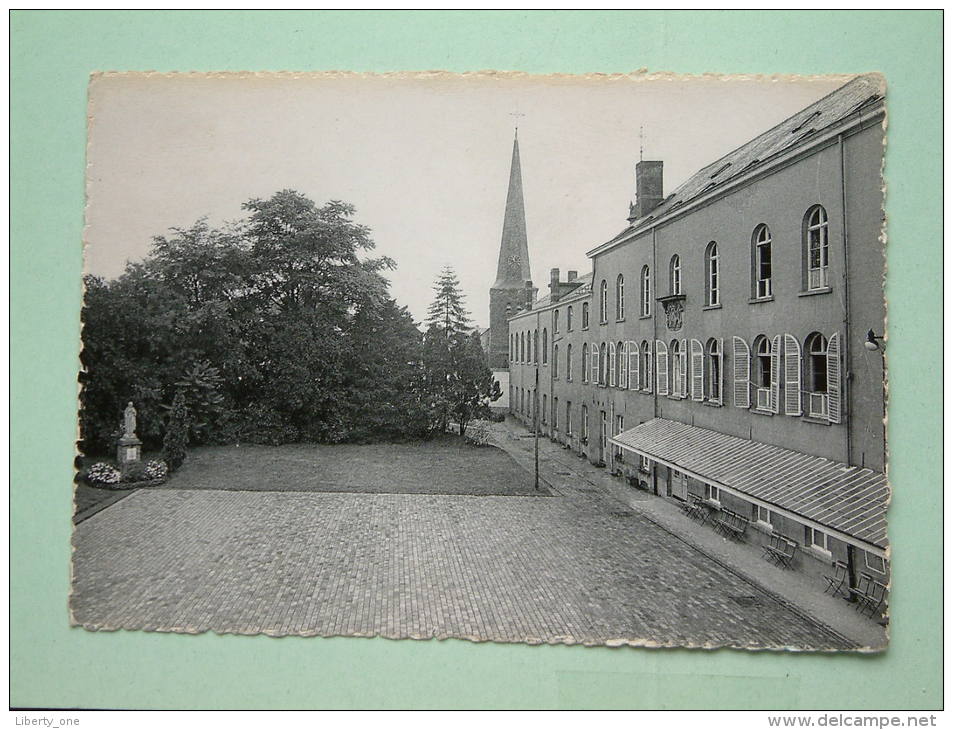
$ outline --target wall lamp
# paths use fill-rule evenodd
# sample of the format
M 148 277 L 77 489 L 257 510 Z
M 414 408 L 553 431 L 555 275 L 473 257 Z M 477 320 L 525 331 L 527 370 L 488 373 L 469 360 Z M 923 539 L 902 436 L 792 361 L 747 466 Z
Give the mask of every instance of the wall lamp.
M 881 343 L 885 342 L 883 336 L 877 336 L 872 329 L 869 329 L 866 334 L 866 338 L 864 342 L 864 347 L 870 351 L 876 351 L 882 348 Z

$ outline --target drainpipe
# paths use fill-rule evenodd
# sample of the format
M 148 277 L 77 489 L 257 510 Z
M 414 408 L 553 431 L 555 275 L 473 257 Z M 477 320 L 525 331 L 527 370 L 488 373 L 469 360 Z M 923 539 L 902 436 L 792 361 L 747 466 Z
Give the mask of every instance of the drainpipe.
M 660 415 L 658 387 L 657 389 L 658 377 L 656 370 L 658 361 L 655 351 L 658 334 L 658 321 L 657 312 L 658 304 L 656 303 L 652 317 L 653 327 L 652 333 L 653 341 L 650 348 L 652 355 L 652 365 L 651 370 L 654 383 L 648 383 L 652 389 L 653 399 L 653 417 L 657 419 Z M 653 225 L 652 232 L 652 275 L 649 282 L 652 287 L 650 294 L 650 299 L 657 298 L 658 288 L 657 243 L 657 228 Z M 659 496 L 658 471 L 658 463 L 652 468 L 653 476 L 653 490 L 655 495 Z
M 850 287 L 848 239 L 846 174 L 846 167 L 844 141 L 844 136 L 842 132 L 838 137 L 841 173 L 842 234 L 844 269 L 843 279 L 844 299 L 844 352 L 845 374 L 843 387 L 845 392 L 844 405 L 844 410 L 846 430 L 846 463 L 852 464 L 852 439 L 851 435 L 853 418 L 851 394 L 853 374 L 852 372 L 850 327 L 851 323 L 850 308 Z

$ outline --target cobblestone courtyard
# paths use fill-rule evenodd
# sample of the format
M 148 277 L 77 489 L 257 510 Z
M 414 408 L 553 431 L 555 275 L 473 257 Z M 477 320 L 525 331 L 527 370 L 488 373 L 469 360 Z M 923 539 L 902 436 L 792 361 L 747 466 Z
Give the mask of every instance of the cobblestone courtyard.
M 191 490 L 169 488 L 135 493 L 80 523 L 75 531 L 73 617 L 87 628 L 286 634 L 470 638 L 480 640 L 681 645 L 847 648 L 849 640 L 766 592 L 625 506 L 589 489 L 550 497 Z

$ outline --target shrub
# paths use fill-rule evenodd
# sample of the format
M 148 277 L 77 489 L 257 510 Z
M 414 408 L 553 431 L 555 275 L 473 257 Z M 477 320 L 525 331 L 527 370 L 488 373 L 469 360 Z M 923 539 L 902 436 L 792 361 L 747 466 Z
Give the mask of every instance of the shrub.
M 177 470 L 185 460 L 187 452 L 189 420 L 184 396 L 181 390 L 175 394 L 166 428 L 166 432 L 163 442 L 163 451 L 168 468 L 171 472 Z
M 159 460 L 150 460 L 145 465 L 145 473 L 147 478 L 152 479 L 158 479 L 165 478 L 168 474 L 168 466 L 165 461 Z
M 110 464 L 99 462 L 90 467 L 86 475 L 87 481 L 95 485 L 113 485 L 119 483 L 121 478 L 121 472 Z
M 127 483 L 144 481 L 148 479 L 146 471 L 146 466 L 140 462 L 134 462 L 136 463 L 127 464 L 122 471 L 122 481 Z

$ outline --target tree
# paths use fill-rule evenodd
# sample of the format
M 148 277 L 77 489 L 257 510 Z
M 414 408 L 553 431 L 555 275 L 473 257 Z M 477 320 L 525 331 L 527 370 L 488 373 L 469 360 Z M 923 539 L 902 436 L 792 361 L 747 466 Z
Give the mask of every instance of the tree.
M 445 265 L 434 286 L 435 297 L 429 308 L 426 322 L 428 330 L 441 329 L 448 340 L 455 335 L 467 333 L 472 327 L 468 312 L 463 308 L 463 296 L 459 290 L 459 280 L 451 267 Z
M 461 436 L 465 433 L 466 423 L 474 418 L 490 414 L 488 403 L 500 397 L 500 390 L 489 369 L 477 334 L 471 331 L 468 314 L 463 307 L 463 296 L 459 291 L 459 283 L 451 268 L 445 266 L 434 287 L 435 298 L 428 311 L 428 329 L 424 337 L 424 355 L 425 383 L 434 430 L 445 431 L 452 417 L 459 424 Z
M 176 394 L 173 400 L 163 443 L 163 453 L 170 472 L 177 470 L 183 463 L 186 457 L 188 441 L 189 419 L 184 393 L 180 390 Z
M 244 204 L 247 219 L 215 229 L 203 218 L 190 227 L 172 229 L 167 236 L 155 236 L 149 255 L 112 281 L 87 276 L 83 316 L 82 451 L 87 454 L 109 454 L 115 446 L 117 417 L 130 399 L 137 404 L 145 449 L 159 449 L 165 437 L 169 405 L 181 390 L 190 419 L 195 442 L 335 442 L 348 439 L 396 438 L 424 430 L 428 422 L 420 334 L 409 315 L 389 298 L 384 272 L 395 265 L 389 258 L 365 256 L 375 247 L 368 229 L 354 221 L 354 207 L 336 200 L 320 207 L 295 191 L 284 190 L 266 199 L 253 199 Z

